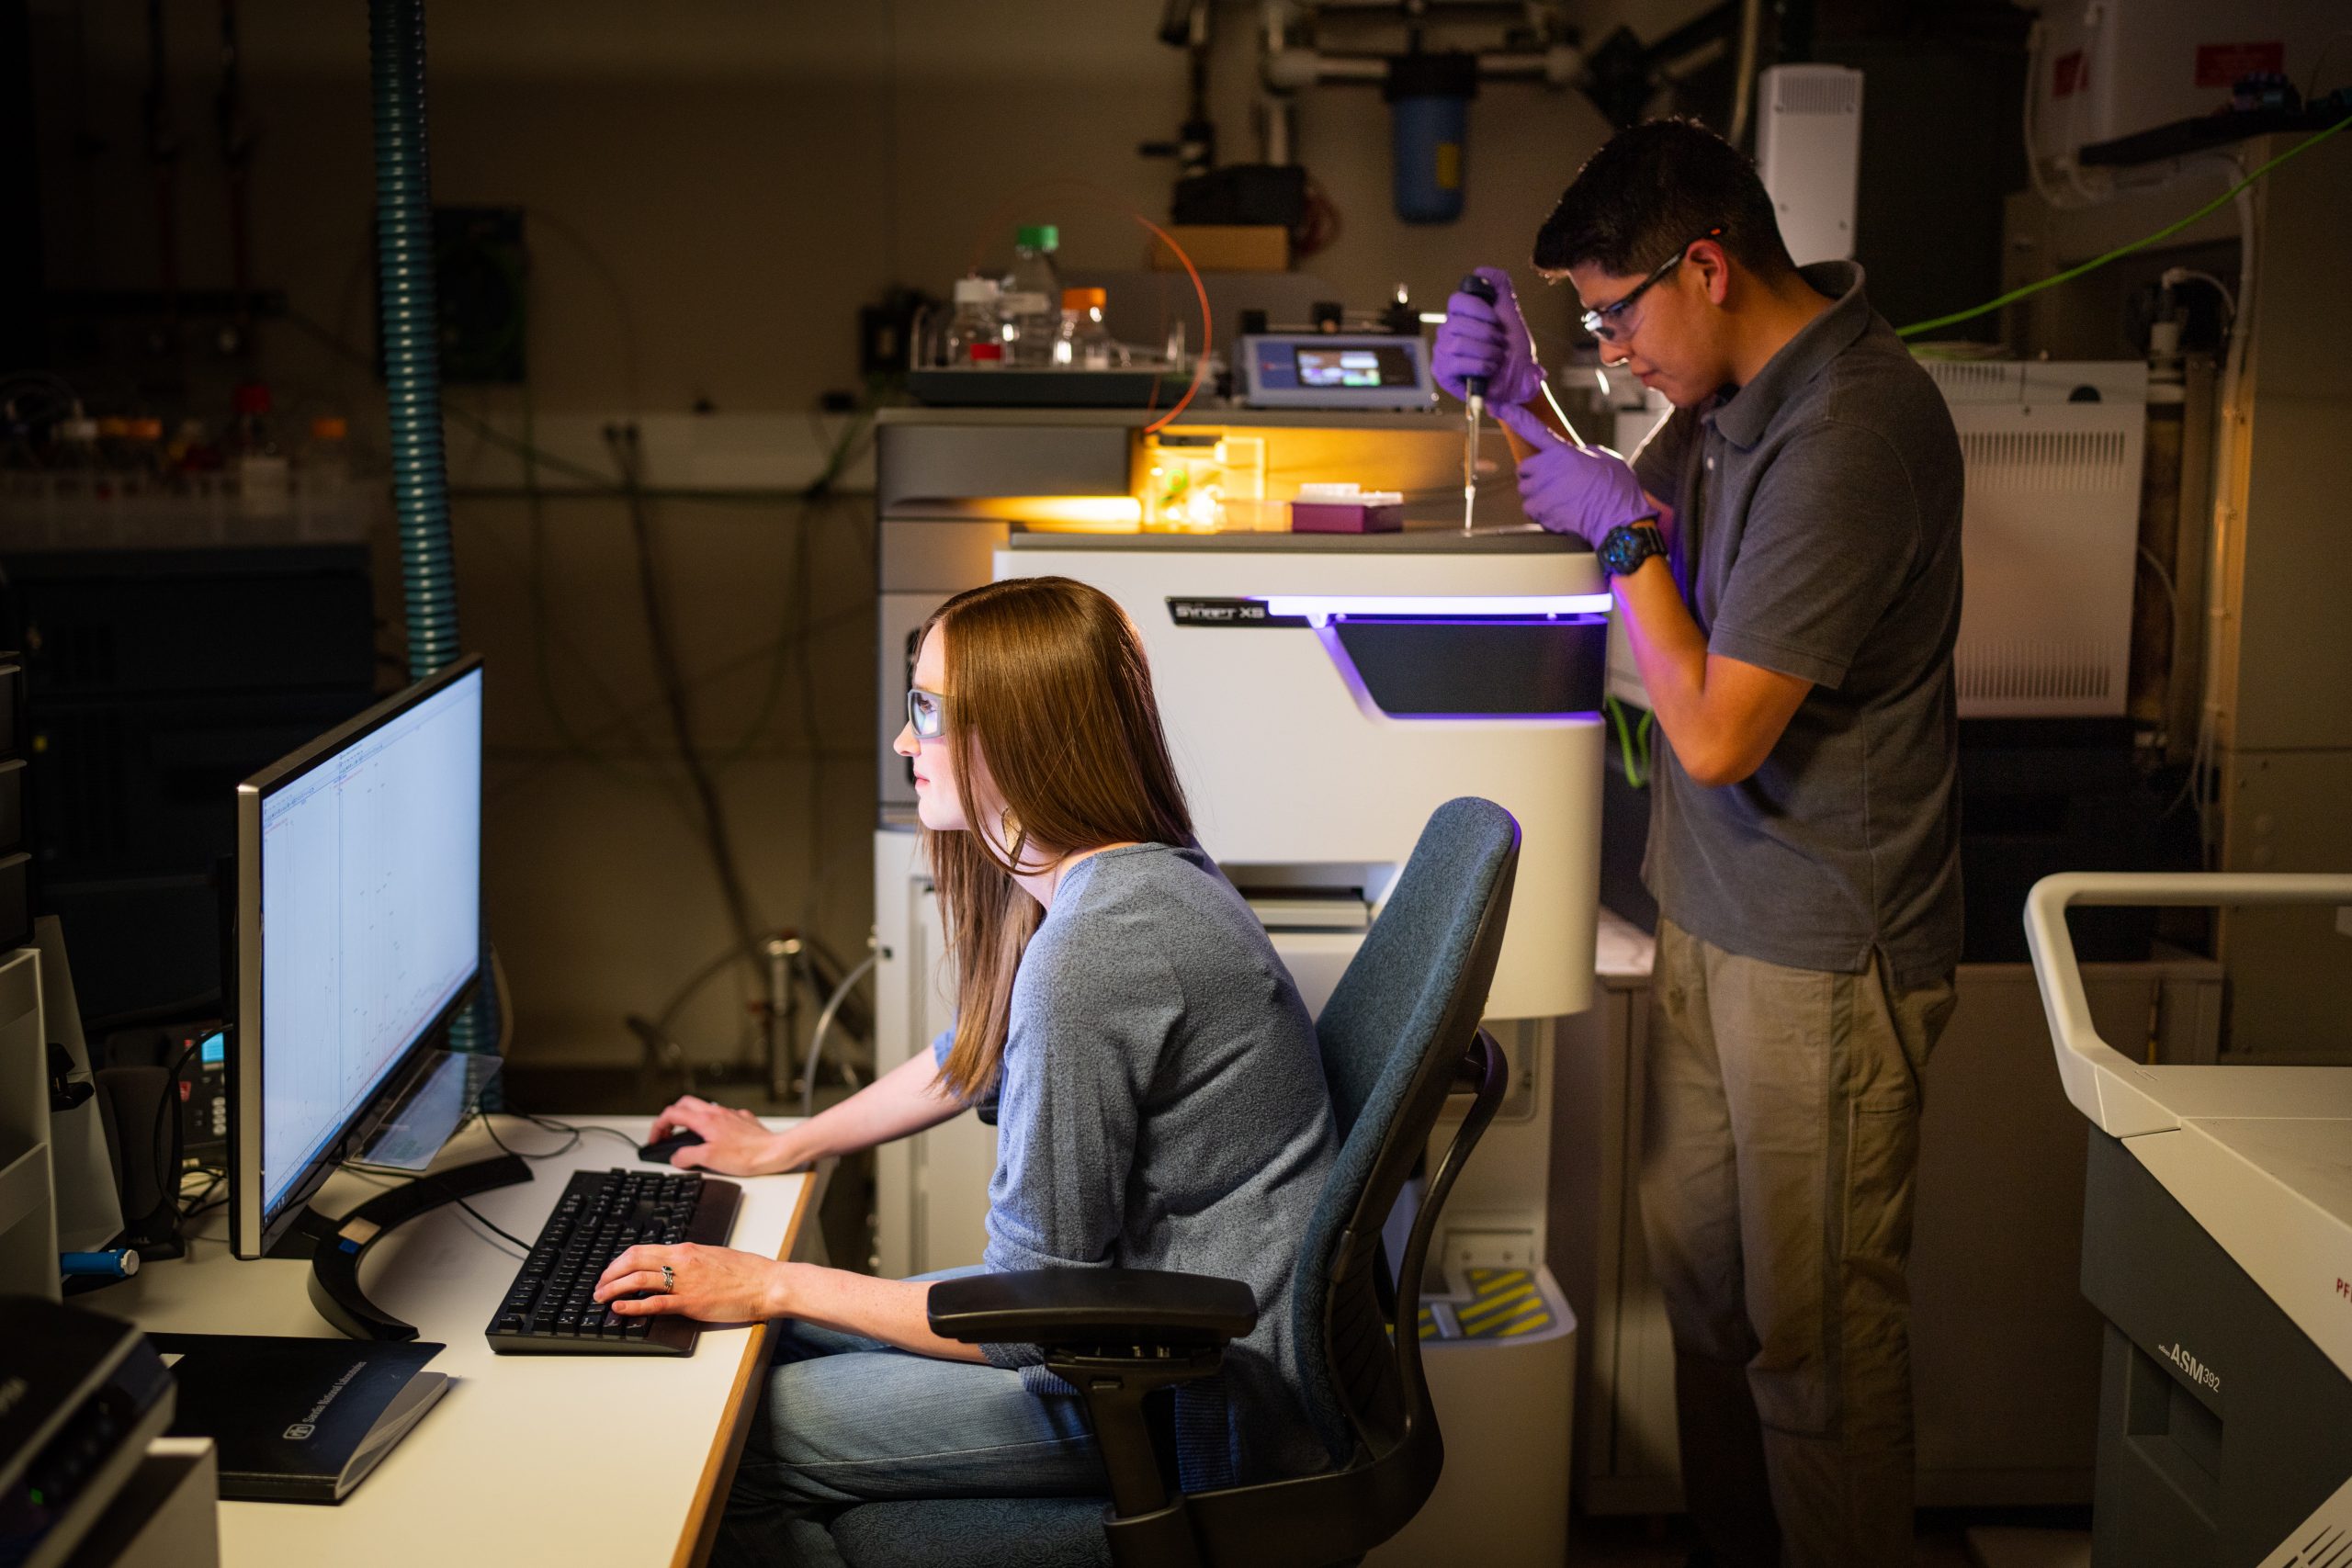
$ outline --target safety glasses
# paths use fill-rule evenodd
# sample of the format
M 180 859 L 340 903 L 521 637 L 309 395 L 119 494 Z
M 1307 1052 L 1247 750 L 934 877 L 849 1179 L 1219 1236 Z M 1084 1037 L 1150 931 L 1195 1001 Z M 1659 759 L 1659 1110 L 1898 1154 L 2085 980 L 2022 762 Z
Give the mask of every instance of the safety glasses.
M 1585 331 L 1602 342 L 1618 343 L 1630 335 L 1631 328 L 1624 315 L 1647 290 L 1665 278 L 1683 259 L 1690 245 L 1705 239 L 1720 238 L 1723 229 L 1719 225 L 1689 242 L 1623 297 L 1608 306 L 1584 310 L 1581 319 Z
M 940 694 L 918 688 L 910 688 L 907 694 L 907 718 L 920 739 L 937 740 L 944 734 L 944 696 Z

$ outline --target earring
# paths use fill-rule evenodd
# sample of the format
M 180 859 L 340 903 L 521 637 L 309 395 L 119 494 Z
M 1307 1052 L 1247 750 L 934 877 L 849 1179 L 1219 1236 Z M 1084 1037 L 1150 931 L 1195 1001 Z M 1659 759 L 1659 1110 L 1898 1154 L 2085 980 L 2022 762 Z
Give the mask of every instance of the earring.
M 1016 874 L 1022 870 L 1022 859 L 1026 840 L 1025 829 L 1019 824 L 1011 807 L 1006 806 L 1000 814 L 1000 824 L 1002 841 L 1008 845 L 1008 860 Z

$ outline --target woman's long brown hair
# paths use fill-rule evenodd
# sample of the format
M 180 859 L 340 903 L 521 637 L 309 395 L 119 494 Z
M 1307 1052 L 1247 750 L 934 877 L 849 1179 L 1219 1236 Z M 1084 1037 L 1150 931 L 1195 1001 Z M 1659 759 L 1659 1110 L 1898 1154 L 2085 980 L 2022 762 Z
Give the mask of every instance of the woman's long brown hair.
M 1064 853 L 1126 841 L 1182 844 L 1191 840 L 1191 818 L 1165 741 L 1146 657 L 1135 629 L 1118 605 L 1100 591 L 1065 577 L 1036 577 L 996 582 L 950 598 L 922 629 L 944 633 L 945 717 L 955 781 L 972 830 L 923 834 L 957 972 L 957 1017 L 943 1075 L 947 1089 L 967 1101 L 986 1092 L 997 1077 L 1007 1035 L 1014 976 L 1043 912 L 1013 882 L 1014 856 L 1023 872 L 1035 872 Z M 1014 824 L 1010 830 L 979 807 L 975 749 Z

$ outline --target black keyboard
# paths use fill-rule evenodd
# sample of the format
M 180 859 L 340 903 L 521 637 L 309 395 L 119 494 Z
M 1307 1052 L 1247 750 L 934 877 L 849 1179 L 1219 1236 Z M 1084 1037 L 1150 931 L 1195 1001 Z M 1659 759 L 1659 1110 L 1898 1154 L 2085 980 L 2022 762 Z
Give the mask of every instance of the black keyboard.
M 486 1332 L 492 1351 L 510 1354 L 628 1354 L 681 1356 L 693 1354 L 701 1325 L 680 1314 L 622 1316 L 591 1299 L 596 1282 L 612 1259 L 633 1245 L 726 1245 L 740 1204 L 741 1187 L 694 1172 L 618 1168 L 574 1171 Z

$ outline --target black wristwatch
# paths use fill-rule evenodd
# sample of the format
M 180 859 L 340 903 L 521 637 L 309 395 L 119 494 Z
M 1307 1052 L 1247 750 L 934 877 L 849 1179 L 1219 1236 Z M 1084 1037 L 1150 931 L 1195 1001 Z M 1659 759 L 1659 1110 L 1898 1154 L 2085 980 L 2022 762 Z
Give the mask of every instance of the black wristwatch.
M 1611 577 L 1622 577 L 1633 572 L 1650 558 L 1667 556 L 1668 546 L 1655 519 L 1644 518 L 1611 529 L 1601 541 L 1596 553 L 1604 570 Z

